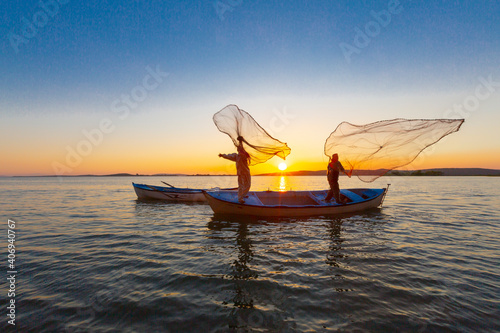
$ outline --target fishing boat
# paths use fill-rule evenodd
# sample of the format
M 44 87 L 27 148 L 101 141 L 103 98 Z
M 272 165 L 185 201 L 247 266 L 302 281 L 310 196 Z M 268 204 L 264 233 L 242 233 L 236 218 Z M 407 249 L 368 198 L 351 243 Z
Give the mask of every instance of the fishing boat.
M 139 200 L 158 200 L 176 202 L 206 202 L 206 199 L 203 193 L 204 189 L 182 188 L 175 187 L 167 183 L 163 182 L 169 187 L 143 184 L 132 183 L 135 191 Z M 221 189 L 220 191 L 225 191 L 234 190 L 238 188 L 228 188 L 226 189 Z
M 348 189 L 343 189 L 340 191 L 341 197 L 341 204 L 334 201 L 328 202 L 324 200 L 327 194 L 328 190 L 309 191 L 250 191 L 243 204 L 238 202 L 237 192 L 211 191 L 202 191 L 215 214 L 244 215 L 262 217 L 293 217 L 306 216 L 329 215 L 357 212 L 381 206 L 389 186 L 387 188 L 377 189 L 362 188 Z

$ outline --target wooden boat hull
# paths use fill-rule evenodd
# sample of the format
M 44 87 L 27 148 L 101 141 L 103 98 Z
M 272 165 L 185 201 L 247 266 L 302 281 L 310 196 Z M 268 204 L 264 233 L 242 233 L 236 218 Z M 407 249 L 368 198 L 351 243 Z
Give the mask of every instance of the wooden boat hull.
M 323 200 L 328 191 L 299 191 L 277 192 L 272 191 L 254 192 L 249 192 L 248 197 L 242 205 L 237 200 L 237 193 L 225 193 L 221 191 L 204 191 L 205 196 L 214 213 L 218 214 L 239 215 L 245 215 L 263 217 L 292 217 L 307 216 L 330 215 L 351 213 L 379 207 L 382 203 L 388 189 L 384 188 L 382 189 L 345 189 L 341 190 L 341 196 L 348 202 L 340 204 L 334 202 L 328 203 Z
M 143 200 L 159 200 L 173 202 L 205 202 L 206 204 L 206 199 L 203 193 L 203 189 L 192 189 L 171 187 L 167 187 L 132 183 L 138 199 Z

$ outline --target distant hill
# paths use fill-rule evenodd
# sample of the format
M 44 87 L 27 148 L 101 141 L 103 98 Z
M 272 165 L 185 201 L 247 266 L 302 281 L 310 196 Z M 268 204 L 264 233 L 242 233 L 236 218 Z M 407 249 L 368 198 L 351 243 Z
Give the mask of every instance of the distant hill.
M 385 175 L 392 176 L 500 176 L 500 170 L 495 169 L 473 168 L 433 168 L 435 169 L 412 170 L 396 170 L 390 171 Z M 278 176 L 282 175 L 291 176 L 316 176 L 320 175 L 326 176 L 326 170 L 312 171 L 303 170 L 301 171 L 285 172 L 269 173 L 259 174 L 259 176 Z M 372 170 L 358 170 L 358 174 L 368 175 L 379 174 L 380 169 L 376 172 Z
M 391 171 L 387 175 L 396 176 L 400 175 L 405 176 L 435 176 L 496 176 L 500 176 L 500 170 L 493 169 L 475 168 L 436 168 L 432 169 L 428 169 L 409 171 L 401 171 L 397 170 Z
M 145 176 L 143 175 L 137 174 L 135 175 L 127 173 L 115 173 L 117 174 L 98 175 L 92 174 L 72 175 L 45 175 L 25 176 L 12 176 L 15 177 L 119 177 L 138 176 Z

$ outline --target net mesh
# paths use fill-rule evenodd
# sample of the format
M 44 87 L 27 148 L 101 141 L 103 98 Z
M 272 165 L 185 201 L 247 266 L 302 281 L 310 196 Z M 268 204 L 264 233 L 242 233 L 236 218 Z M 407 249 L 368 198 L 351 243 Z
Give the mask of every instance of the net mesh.
M 362 125 L 355 125 L 344 121 L 330 134 L 325 143 L 325 154 L 330 157 L 333 153 L 338 153 L 341 162 L 349 175 L 355 175 L 364 182 L 371 182 L 389 171 L 406 165 L 412 162 L 423 150 L 439 141 L 444 137 L 459 130 L 464 120 L 460 119 L 434 119 L 430 120 L 418 119 L 393 119 Z
M 230 136 L 235 146 L 239 145 L 238 137 L 243 137 L 244 141 L 242 143 L 245 150 L 250 156 L 250 160 L 249 165 L 254 165 L 265 162 L 276 155 L 283 159 L 290 154 L 291 150 L 286 144 L 274 138 L 265 131 L 254 119 L 250 114 L 240 109 L 235 105 L 229 105 L 213 115 L 213 120 L 218 129 L 222 132 Z

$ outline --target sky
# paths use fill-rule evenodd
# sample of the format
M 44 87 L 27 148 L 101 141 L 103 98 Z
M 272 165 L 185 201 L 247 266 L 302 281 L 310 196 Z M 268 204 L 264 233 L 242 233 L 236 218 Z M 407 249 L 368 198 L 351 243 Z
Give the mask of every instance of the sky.
M 500 1 L 488 1 L 288 1 L 209 0 L 199 1 L 116 1 L 26 0 L 6 2 L 2 7 L 0 33 L 0 175 L 65 175 L 127 173 L 151 174 L 162 173 L 213 174 L 234 173 L 234 163 L 220 158 L 217 154 L 236 152 L 230 138 L 215 127 L 211 116 L 229 104 L 235 104 L 252 115 L 256 121 L 272 135 L 290 146 L 292 150 L 286 161 L 289 171 L 324 169 L 328 159 L 324 154 L 324 142 L 343 120 L 357 125 L 393 118 L 423 119 L 462 118 L 466 120 L 460 131 L 445 138 L 423 153 L 406 168 L 475 167 L 500 169 L 500 20 Z M 266 163 L 251 167 L 252 174 L 278 171 L 279 158 L 275 157 Z

